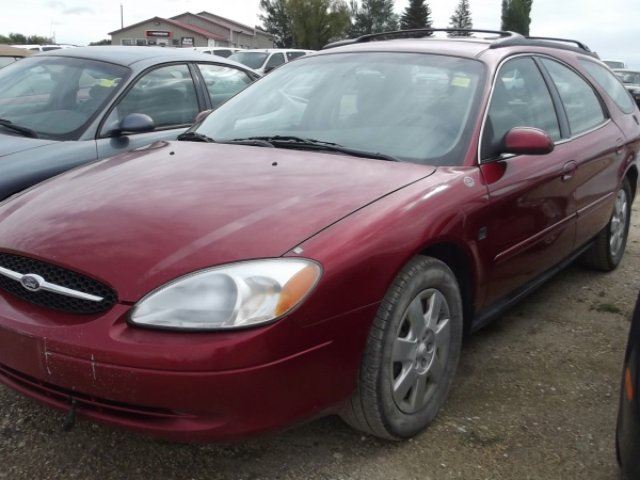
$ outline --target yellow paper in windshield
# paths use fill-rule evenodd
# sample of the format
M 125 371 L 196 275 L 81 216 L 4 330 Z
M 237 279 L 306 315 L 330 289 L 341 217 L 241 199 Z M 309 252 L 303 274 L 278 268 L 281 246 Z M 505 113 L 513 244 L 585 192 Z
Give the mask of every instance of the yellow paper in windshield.
M 115 79 L 100 79 L 97 84 L 102 87 L 109 88 L 115 87 L 117 83 Z
M 451 85 L 454 86 L 464 88 L 469 88 L 471 81 L 468 77 L 457 76 L 452 79 Z

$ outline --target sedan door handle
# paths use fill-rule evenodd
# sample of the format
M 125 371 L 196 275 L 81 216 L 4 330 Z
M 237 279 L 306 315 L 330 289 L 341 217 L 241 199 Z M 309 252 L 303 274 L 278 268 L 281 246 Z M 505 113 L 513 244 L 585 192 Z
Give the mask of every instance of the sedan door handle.
M 571 161 L 566 163 L 563 167 L 561 179 L 563 182 L 567 182 L 573 178 L 574 177 L 577 170 L 577 162 L 573 161 Z

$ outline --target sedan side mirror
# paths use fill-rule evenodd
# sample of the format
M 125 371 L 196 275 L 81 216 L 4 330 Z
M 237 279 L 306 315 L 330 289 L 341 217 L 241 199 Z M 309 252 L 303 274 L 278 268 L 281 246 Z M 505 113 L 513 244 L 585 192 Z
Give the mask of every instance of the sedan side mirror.
M 540 129 L 528 127 L 514 127 L 505 135 L 503 149 L 502 153 L 506 154 L 529 155 L 545 155 L 553 152 L 555 146 L 553 141 L 547 133 Z
M 132 113 L 125 116 L 120 122 L 118 127 L 111 131 L 111 136 L 118 136 L 124 134 L 128 134 L 143 133 L 153 131 L 155 128 L 155 122 L 151 117 L 145 114 L 137 113 Z

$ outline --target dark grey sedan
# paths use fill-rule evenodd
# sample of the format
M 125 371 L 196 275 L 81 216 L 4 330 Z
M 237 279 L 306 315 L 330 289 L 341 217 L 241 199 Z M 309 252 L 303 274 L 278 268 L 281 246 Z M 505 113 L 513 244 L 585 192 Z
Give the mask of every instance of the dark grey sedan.
M 199 112 L 214 109 L 258 78 L 256 73 L 237 63 L 185 49 L 174 49 L 155 47 L 91 47 L 57 50 L 22 60 L 0 70 L 0 200 L 38 182 L 81 164 L 108 157 L 160 140 L 174 139 L 193 124 Z

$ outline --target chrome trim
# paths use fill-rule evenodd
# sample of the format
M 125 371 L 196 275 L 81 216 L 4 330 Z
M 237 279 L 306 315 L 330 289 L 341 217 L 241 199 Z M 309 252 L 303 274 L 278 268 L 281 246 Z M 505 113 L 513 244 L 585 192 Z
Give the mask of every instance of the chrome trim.
M 43 277 L 35 274 L 23 274 L 1 267 L 0 268 L 0 275 L 20 283 L 26 290 L 35 292 L 41 290 L 73 298 L 99 303 L 105 299 L 102 297 L 89 294 L 47 282 Z M 26 277 L 35 280 L 37 284 L 37 288 L 28 288 L 24 285 L 23 281 Z
M 567 143 L 606 126 L 612 122 L 611 115 L 599 92 L 595 89 L 593 85 L 582 73 L 578 71 L 572 66 L 554 56 L 538 52 L 522 52 L 506 57 L 500 62 L 493 75 L 492 83 L 489 97 L 484 111 L 478 144 L 478 149 L 476 157 L 478 167 L 484 163 L 490 163 L 497 160 L 494 159 L 483 162 L 481 156 L 484 133 L 486 123 L 497 80 L 498 75 L 505 63 L 516 58 L 523 57 L 527 57 L 532 58 L 536 56 L 545 57 L 551 60 L 555 61 L 568 68 L 585 80 L 596 95 L 603 109 L 607 116 L 606 121 L 595 127 L 587 131 L 572 136 L 568 138 L 562 138 L 554 143 L 555 146 L 561 145 Z

